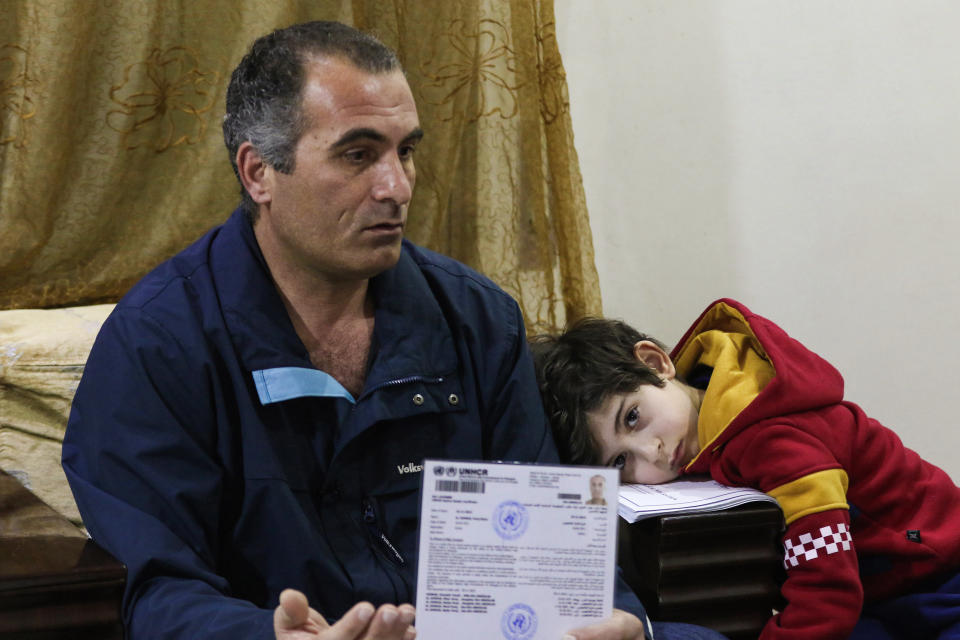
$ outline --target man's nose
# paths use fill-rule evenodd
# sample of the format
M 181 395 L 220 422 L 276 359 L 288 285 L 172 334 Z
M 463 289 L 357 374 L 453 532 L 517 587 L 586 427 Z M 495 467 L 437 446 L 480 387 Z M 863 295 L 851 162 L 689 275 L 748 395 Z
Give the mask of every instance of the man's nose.
M 378 164 L 376 181 L 373 188 L 373 197 L 378 201 L 391 201 L 400 206 L 408 204 L 412 196 L 413 176 L 407 173 L 408 168 L 396 154 L 387 154 Z M 412 164 L 410 170 L 412 174 Z

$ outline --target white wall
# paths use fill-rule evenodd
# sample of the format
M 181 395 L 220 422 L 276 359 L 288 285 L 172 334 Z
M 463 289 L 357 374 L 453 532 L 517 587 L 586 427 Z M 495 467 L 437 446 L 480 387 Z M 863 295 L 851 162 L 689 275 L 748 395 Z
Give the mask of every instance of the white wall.
M 556 0 L 557 35 L 568 78 L 574 131 L 590 212 L 605 314 L 625 319 L 673 344 L 707 303 L 720 296 L 733 296 L 774 321 L 837 366 L 846 378 L 847 396 L 890 427 L 910 446 L 960 480 L 960 441 L 954 373 L 960 370 L 960 260 L 957 248 L 960 228 L 960 3 L 949 0 Z

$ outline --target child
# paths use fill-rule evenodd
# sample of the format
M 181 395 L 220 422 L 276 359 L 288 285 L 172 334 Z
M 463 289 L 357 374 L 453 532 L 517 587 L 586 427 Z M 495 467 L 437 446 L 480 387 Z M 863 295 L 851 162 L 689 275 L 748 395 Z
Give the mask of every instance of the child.
M 960 638 L 960 490 L 945 473 L 903 446 L 896 435 L 843 398 L 843 379 L 833 367 L 784 333 L 779 327 L 727 298 L 709 306 L 669 356 L 662 344 L 617 321 L 596 319 L 581 321 L 562 335 L 535 337 L 532 345 L 543 399 L 565 462 L 609 465 L 620 469 L 623 482 L 664 483 L 682 474 L 708 473 L 724 485 L 758 487 L 778 500 L 788 524 L 783 538 L 787 578 L 781 590 L 788 604 L 765 627 L 760 639 Z

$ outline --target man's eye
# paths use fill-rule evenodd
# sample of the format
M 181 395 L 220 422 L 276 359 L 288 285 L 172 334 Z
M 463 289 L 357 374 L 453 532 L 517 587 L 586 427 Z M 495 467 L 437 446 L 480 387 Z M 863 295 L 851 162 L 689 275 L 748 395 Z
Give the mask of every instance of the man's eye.
M 409 159 L 414 155 L 415 149 L 415 145 L 407 145 L 400 147 L 398 154 L 401 159 Z
M 626 458 L 625 454 L 621 453 L 615 458 L 612 464 L 613 467 L 621 471 L 625 466 Z
M 344 158 L 350 162 L 356 164 L 361 164 L 367 161 L 371 154 L 365 149 L 359 149 L 357 150 L 351 150 L 344 153 Z

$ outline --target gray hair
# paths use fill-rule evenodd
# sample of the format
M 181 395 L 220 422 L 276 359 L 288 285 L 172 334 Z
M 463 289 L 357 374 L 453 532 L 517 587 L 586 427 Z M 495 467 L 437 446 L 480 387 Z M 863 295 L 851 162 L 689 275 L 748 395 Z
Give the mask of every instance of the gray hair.
M 234 172 L 241 186 L 242 207 L 253 222 L 257 219 L 258 207 L 243 186 L 236 161 L 237 151 L 243 142 L 249 141 L 268 165 L 285 174 L 293 173 L 296 145 L 309 124 L 302 110 L 302 91 L 305 78 L 305 64 L 310 57 L 343 58 L 360 69 L 372 73 L 383 73 L 402 69 L 396 53 L 373 36 L 338 22 L 315 21 L 290 26 L 273 32 L 256 40 L 232 74 L 226 97 L 226 113 L 222 124 L 224 139 Z

